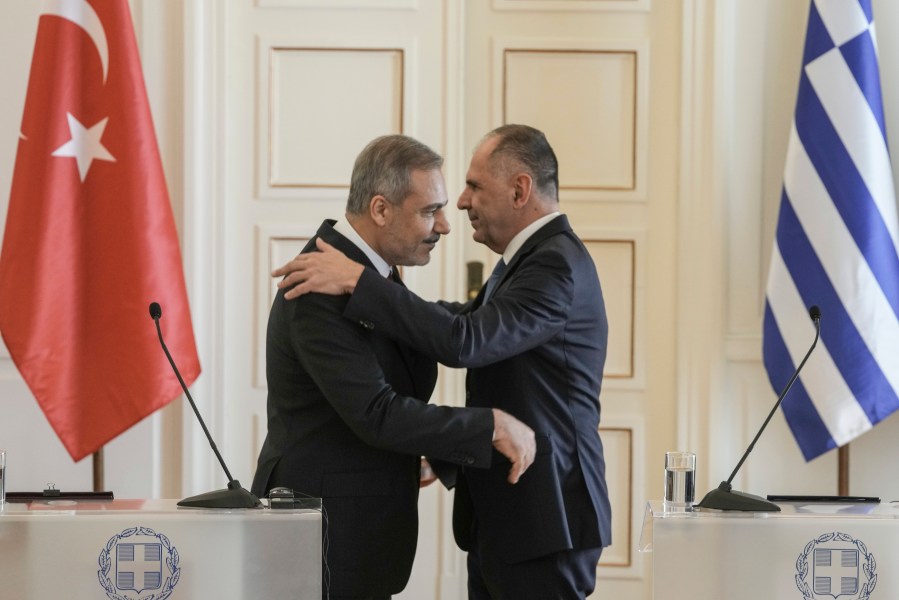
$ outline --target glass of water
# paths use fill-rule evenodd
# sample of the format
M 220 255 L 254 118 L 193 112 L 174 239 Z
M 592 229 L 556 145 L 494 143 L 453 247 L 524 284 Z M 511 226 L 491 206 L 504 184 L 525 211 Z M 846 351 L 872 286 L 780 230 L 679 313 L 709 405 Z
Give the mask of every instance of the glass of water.
M 669 510 L 688 510 L 692 508 L 695 498 L 695 476 L 696 456 L 693 452 L 676 451 L 666 452 L 665 459 L 664 509 Z

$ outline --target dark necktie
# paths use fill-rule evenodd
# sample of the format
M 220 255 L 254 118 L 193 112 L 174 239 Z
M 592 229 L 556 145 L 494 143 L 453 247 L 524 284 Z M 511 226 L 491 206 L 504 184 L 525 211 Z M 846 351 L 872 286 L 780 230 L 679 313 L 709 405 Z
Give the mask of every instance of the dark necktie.
M 483 298 L 483 302 L 486 302 L 492 294 L 502 277 L 506 267 L 506 262 L 501 258 L 496 264 L 485 286 L 485 290 Z

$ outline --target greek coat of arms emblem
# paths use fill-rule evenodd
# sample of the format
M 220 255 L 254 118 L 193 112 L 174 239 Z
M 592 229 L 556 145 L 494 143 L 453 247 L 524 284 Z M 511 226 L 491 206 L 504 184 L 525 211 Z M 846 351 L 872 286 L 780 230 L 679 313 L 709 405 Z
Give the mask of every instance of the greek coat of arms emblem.
M 804 600 L 816 600 L 844 598 L 848 600 L 869 600 L 877 582 L 876 561 L 863 542 L 844 533 L 832 532 L 823 534 L 808 542 L 796 561 L 795 582 Z
M 125 530 L 111 537 L 100 553 L 98 575 L 99 582 L 110 600 L 164 600 L 171 595 L 181 575 L 180 558 L 177 550 L 166 536 L 146 527 L 134 527 Z

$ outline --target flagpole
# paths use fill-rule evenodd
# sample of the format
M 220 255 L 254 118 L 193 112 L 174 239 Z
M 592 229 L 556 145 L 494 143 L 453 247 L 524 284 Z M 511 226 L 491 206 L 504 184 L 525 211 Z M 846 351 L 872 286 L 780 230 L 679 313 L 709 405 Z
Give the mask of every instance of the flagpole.
M 104 447 L 102 446 L 92 454 L 93 478 L 93 491 L 97 492 L 104 491 Z
M 849 496 L 849 443 L 848 443 L 838 448 L 838 494 L 842 496 Z

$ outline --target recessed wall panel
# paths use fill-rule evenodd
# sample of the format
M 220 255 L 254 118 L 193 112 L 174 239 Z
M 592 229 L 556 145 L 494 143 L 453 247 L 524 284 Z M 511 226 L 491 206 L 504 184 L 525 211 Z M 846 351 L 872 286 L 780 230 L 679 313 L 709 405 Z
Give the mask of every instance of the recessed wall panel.
M 560 164 L 560 188 L 565 189 L 608 190 L 634 190 L 636 186 L 636 151 L 637 53 L 633 51 L 506 49 L 504 53 L 503 122 L 530 124 L 544 131 L 552 143 Z
M 609 328 L 608 350 L 604 372 L 604 378 L 630 378 L 634 376 L 634 318 L 635 296 L 635 244 L 633 240 L 583 240 L 596 265 L 602 288 Z
M 361 149 L 376 136 L 403 132 L 403 69 L 404 53 L 402 49 L 304 48 L 275 47 L 270 49 L 269 165 L 268 182 L 270 187 L 348 187 L 355 154 L 345 152 L 348 147 Z
M 600 435 L 603 443 L 606 466 L 606 478 L 612 512 L 612 545 L 604 549 L 599 564 L 604 567 L 612 567 L 627 568 L 632 566 L 632 531 L 634 490 L 633 461 L 634 447 L 633 432 L 630 428 L 616 427 L 600 427 Z

